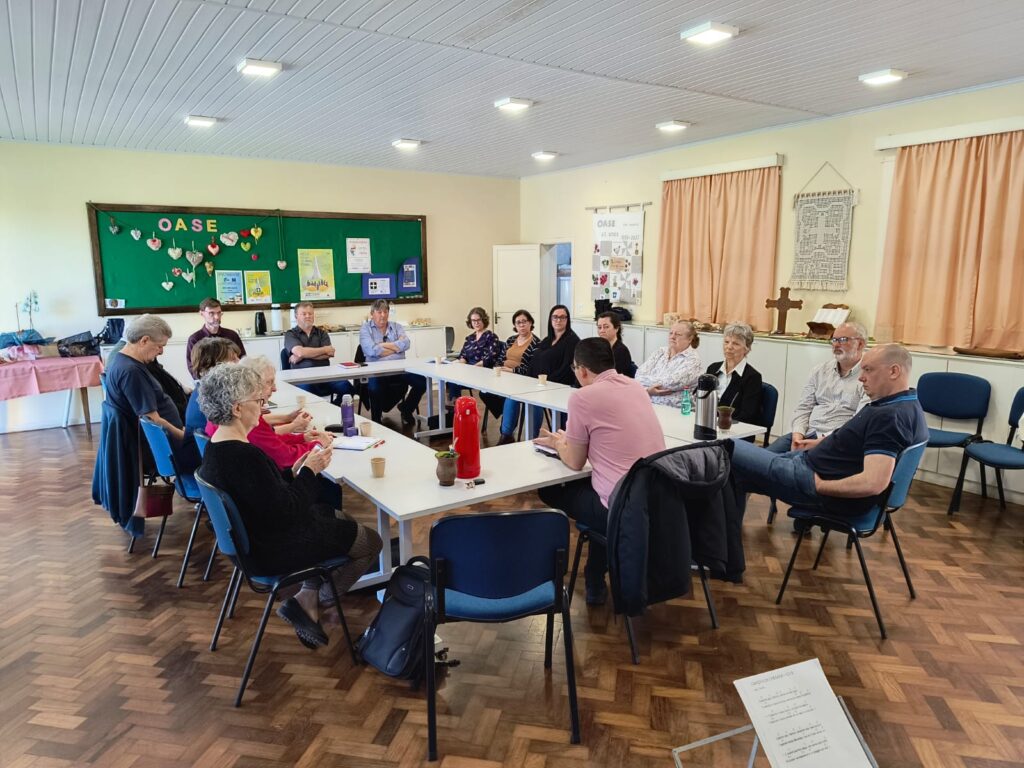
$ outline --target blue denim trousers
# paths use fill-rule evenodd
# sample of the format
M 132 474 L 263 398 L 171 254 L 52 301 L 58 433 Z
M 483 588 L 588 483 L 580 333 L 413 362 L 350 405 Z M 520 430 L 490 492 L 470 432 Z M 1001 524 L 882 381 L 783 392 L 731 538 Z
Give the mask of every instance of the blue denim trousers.
M 784 453 L 773 453 L 770 449 L 761 448 L 742 440 L 733 440 L 732 471 L 744 490 L 773 497 L 791 505 L 806 507 L 819 507 L 822 501 L 815 488 L 814 473 L 807 461 L 806 451 L 791 451 Z

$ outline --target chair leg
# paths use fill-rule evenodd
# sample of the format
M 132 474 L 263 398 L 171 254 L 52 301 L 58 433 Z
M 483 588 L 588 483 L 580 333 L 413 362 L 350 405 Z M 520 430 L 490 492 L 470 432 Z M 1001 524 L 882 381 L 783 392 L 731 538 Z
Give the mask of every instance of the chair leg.
M 710 587 L 708 575 L 708 569 L 703 565 L 698 566 L 702 586 L 712 625 L 712 629 L 718 629 L 719 625 L 715 606 Z
M 772 525 L 776 516 L 778 511 L 776 499 L 774 497 L 770 497 L 769 502 L 769 512 L 767 522 L 770 525 Z
M 241 574 L 236 582 L 234 592 L 229 607 L 227 615 L 229 619 L 234 617 L 236 607 L 242 583 L 244 579 Z
M 887 526 L 892 538 L 898 557 L 908 588 L 911 599 L 916 599 L 916 593 L 913 587 L 908 567 L 897 535 L 895 526 L 892 522 L 890 515 L 886 513 Z
M 817 569 L 821 559 L 831 530 L 827 529 L 823 531 L 823 535 L 816 558 L 812 567 L 812 571 Z
M 231 598 L 236 580 L 241 578 L 239 569 L 235 567 L 229 579 L 221 609 L 217 620 L 211 641 L 210 648 L 211 651 L 216 651 L 219 637 L 227 612 L 227 608 Z
M 979 463 L 979 471 L 982 494 L 982 498 L 987 498 L 987 484 L 985 468 L 984 464 Z
M 885 627 L 867 567 L 859 537 L 854 537 L 854 542 L 860 562 L 862 570 L 882 639 L 887 639 L 887 635 Z
M 632 662 L 635 665 L 639 665 L 640 658 L 631 617 L 625 615 L 625 628 L 626 626 L 627 637 L 630 647 Z
M 775 602 L 777 605 L 780 604 L 789 579 L 794 566 L 795 561 L 804 537 L 804 530 L 800 529 L 797 536 L 797 540 L 792 553 L 785 575 Z
M 176 586 L 180 589 L 183 585 L 185 575 L 189 562 L 195 539 L 203 511 L 203 505 L 200 503 L 196 505 L 196 513 L 194 522 L 184 554 L 181 568 Z
M 963 457 L 960 470 L 954 489 L 950 504 L 947 513 L 951 517 L 955 512 L 959 511 L 962 495 L 966 471 L 969 460 L 969 457 L 965 450 Z
M 1000 468 L 994 468 L 1001 511 L 1006 509 L 1006 507 L 1001 472 Z
M 573 643 L 573 638 L 568 600 L 563 592 L 563 607 L 562 612 L 563 634 L 566 662 L 567 683 L 570 707 L 571 729 L 571 743 L 579 744 L 581 740 L 580 733 L 580 725 L 577 696 Z
M 340 601 L 336 587 L 330 574 L 327 574 L 327 582 L 330 586 L 334 601 L 343 630 L 344 634 L 354 665 L 359 666 L 359 658 L 357 655 Z
M 544 665 L 545 669 L 551 669 L 552 659 L 552 644 L 553 634 L 554 612 L 549 612 L 546 617 L 545 653 Z
M 434 639 L 433 596 L 428 588 L 424 608 L 425 613 L 424 650 L 424 657 L 426 684 L 428 739 L 428 761 L 437 761 L 436 703 L 436 686 L 434 662 Z
M 239 707 L 241 703 L 261 642 L 270 613 L 277 593 L 275 588 L 268 596 L 267 600 L 249 656 L 244 670 L 235 701 L 235 707 Z
M 212 544 L 210 553 L 203 577 L 203 581 L 205 582 L 209 581 L 210 576 L 217 551 L 217 545 L 215 540 Z
M 127 553 L 129 554 L 133 553 L 135 544 L 138 537 L 130 536 L 129 544 L 127 549 Z
M 151 555 L 154 559 L 157 557 L 159 549 L 167 522 L 168 516 L 163 516 L 161 522 Z
M 575 551 L 573 564 L 568 589 L 568 600 L 570 605 L 573 598 L 583 546 L 585 542 L 589 537 L 586 533 L 580 532 L 578 536 L 577 545 Z

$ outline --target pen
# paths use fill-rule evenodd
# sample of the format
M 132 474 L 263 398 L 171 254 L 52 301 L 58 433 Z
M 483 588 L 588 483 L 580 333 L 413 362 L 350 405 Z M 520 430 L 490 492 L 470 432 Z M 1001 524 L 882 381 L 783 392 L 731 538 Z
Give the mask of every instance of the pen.
M 370 447 L 375 448 L 376 448 L 382 445 L 386 442 L 383 438 L 381 440 L 377 442 Z

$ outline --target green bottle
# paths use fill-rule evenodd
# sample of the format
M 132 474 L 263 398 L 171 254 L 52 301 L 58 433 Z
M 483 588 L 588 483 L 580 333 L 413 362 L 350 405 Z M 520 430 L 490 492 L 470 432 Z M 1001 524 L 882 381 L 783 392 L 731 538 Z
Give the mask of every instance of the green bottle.
M 692 404 L 689 391 L 687 390 L 683 390 L 680 409 L 681 415 L 686 416 L 691 415 L 692 409 Z

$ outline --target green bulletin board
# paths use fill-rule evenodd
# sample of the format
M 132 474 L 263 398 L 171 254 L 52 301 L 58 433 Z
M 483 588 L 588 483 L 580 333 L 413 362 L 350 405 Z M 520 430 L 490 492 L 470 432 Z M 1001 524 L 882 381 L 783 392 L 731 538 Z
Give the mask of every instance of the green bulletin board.
M 303 290 L 315 292 L 318 284 L 322 293 L 310 299 L 323 306 L 361 305 L 380 297 L 407 303 L 427 302 L 426 216 L 332 213 L 87 203 L 98 312 L 101 316 L 163 312 L 194 311 L 202 299 L 218 295 L 218 281 L 229 296 L 234 288 L 241 289 L 240 301 L 226 306 L 261 308 L 273 303 L 287 306 L 303 300 Z M 329 296 L 333 271 L 333 299 Z

